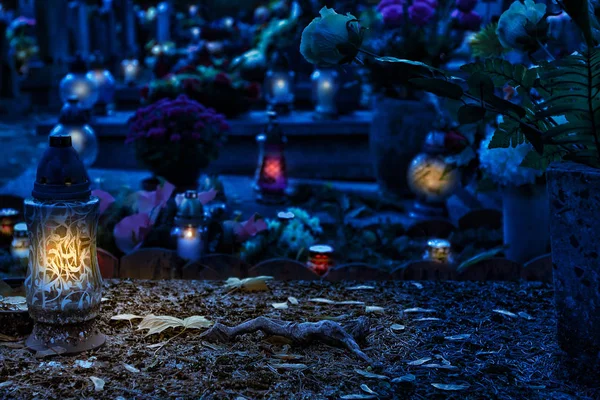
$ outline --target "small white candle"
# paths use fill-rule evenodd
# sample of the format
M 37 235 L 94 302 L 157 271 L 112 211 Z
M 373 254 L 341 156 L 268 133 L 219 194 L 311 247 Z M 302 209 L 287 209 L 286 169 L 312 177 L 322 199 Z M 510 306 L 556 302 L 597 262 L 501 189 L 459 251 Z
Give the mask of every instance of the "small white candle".
M 136 81 L 137 75 L 139 71 L 139 64 L 138 60 L 133 59 L 135 60 L 124 60 L 123 63 L 124 82 L 129 83 Z
M 198 40 L 200 38 L 201 30 L 199 27 L 192 27 L 191 30 L 192 36 L 194 40 Z
M 289 86 L 287 81 L 283 78 L 279 78 L 274 81 L 273 88 L 273 98 L 275 102 L 284 102 L 288 100 L 289 94 Z
M 183 259 L 191 261 L 196 261 L 200 259 L 202 252 L 202 240 L 200 236 L 195 232 L 194 228 L 185 228 L 182 235 L 178 238 L 177 243 L 177 254 Z

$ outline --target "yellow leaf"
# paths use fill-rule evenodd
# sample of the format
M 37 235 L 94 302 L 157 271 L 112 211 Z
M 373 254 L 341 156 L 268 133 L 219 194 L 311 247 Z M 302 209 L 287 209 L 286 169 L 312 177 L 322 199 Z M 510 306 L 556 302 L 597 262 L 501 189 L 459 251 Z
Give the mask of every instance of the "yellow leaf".
M 213 322 L 208 320 L 203 316 L 193 316 L 186 318 L 184 321 L 184 327 L 188 329 L 203 329 L 212 326 Z
M 145 317 L 137 315 L 131 314 L 121 314 L 111 317 L 111 320 L 125 320 L 130 321 L 134 319 L 141 319 Z
M 124 363 L 123 365 L 126 370 L 133 373 L 139 373 L 140 371 L 140 370 L 129 364 Z
M 432 386 L 438 389 L 449 391 L 454 391 L 463 390 L 469 388 L 469 384 L 449 384 L 431 383 Z
M 95 389 L 96 392 L 104 390 L 105 382 L 103 379 L 92 376 L 91 375 L 90 380 L 93 382 Z
M 287 301 L 291 304 L 294 305 L 298 305 L 299 303 L 299 301 L 294 297 L 288 297 Z
M 413 361 L 407 363 L 408 365 L 419 366 L 426 363 L 427 362 L 432 360 L 432 358 L 430 357 L 426 357 Z
M 405 329 L 405 326 L 403 325 L 398 324 L 394 324 L 389 327 L 393 330 L 391 331 L 401 331 Z
M 201 329 L 210 327 L 213 323 L 202 316 L 192 316 L 185 319 L 186 320 L 170 316 L 162 316 L 148 315 L 142 320 L 138 326 L 138 330 L 148 330 L 146 336 L 162 332 L 167 329 L 171 328 L 182 327 L 188 329 Z
M 385 309 L 383 307 L 375 306 L 367 306 L 366 305 L 365 312 L 370 313 L 384 313 Z
M 240 290 L 248 292 L 259 291 L 265 291 L 269 289 L 266 283 L 267 280 L 271 280 L 274 278 L 270 276 L 260 276 L 258 277 L 254 277 L 242 279 L 236 278 L 229 278 L 225 283 L 225 287 L 234 290 Z
M 309 369 L 307 368 L 309 367 L 304 364 L 299 364 L 284 363 L 280 364 L 271 364 L 272 367 L 276 369 L 293 370 L 297 370 L 299 371 Z
M 366 371 L 358 369 L 355 369 L 355 372 L 364 377 L 368 378 L 384 380 L 388 380 L 390 378 L 389 377 L 382 375 L 376 374 Z
M 282 302 L 284 303 L 275 303 L 271 304 L 273 308 L 278 309 L 288 309 L 288 305 L 287 302 Z

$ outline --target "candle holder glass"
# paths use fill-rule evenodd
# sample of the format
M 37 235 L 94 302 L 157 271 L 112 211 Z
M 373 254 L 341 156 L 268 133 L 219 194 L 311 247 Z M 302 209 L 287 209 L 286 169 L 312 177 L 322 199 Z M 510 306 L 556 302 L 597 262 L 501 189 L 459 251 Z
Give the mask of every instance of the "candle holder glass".
M 140 73 L 140 65 L 138 59 L 126 59 L 121 62 L 122 71 L 124 83 L 129 86 L 135 86 Z
M 99 213 L 99 199 L 91 195 L 89 179 L 86 170 L 72 146 L 70 136 L 49 136 L 50 145 L 39 163 L 32 197 L 25 200 L 25 215 L 30 241 L 30 257 L 25 282 L 28 310 L 35 323 L 33 332 L 25 344 L 34 351 L 44 351 L 60 349 L 60 353 L 76 353 L 96 348 L 104 343 L 105 337 L 96 329 L 95 320 L 100 308 L 102 288 L 102 279 L 97 261 L 96 248 L 96 236 Z
M 339 90 L 339 77 L 338 72 L 334 69 L 315 69 L 311 77 L 313 88 L 313 100 L 315 104 L 315 111 L 314 118 L 320 120 L 337 119 L 338 115 L 337 104 L 337 94 Z
M 271 60 L 269 69 L 267 70 L 264 83 L 264 88 L 265 98 L 268 104 L 268 109 L 279 114 L 287 114 L 292 110 L 295 97 L 295 75 L 294 71 L 290 70 L 289 63 L 284 55 L 279 52 L 275 52 Z
M 332 246 L 326 245 L 314 245 L 309 247 L 309 260 L 308 258 L 307 266 L 316 273 L 321 276 L 327 273 L 329 269 L 333 267 L 333 256 L 334 250 Z
M 30 246 L 30 241 L 26 224 L 22 222 L 15 225 L 14 230 L 13 238 L 10 249 L 11 256 L 16 260 L 20 262 L 23 267 L 26 267 L 28 263 Z
M 171 232 L 171 236 L 174 242 L 178 256 L 187 261 L 198 261 L 204 253 L 205 233 L 205 212 L 197 191 L 189 190 L 183 195 L 177 210 L 175 221 L 175 225 Z
M 85 62 L 81 56 L 77 55 L 70 66 L 69 72 L 61 81 L 59 87 L 59 94 L 62 102 L 65 103 L 73 96 L 78 98 L 80 106 L 85 110 L 91 112 L 99 97 L 99 90 L 96 82 L 87 76 L 87 67 Z
M 425 250 L 424 259 L 428 261 L 433 261 L 446 264 L 452 262 L 451 245 L 449 241 L 445 239 L 434 238 L 429 240 L 428 239 L 426 251 Z
M 92 59 L 91 65 L 92 69 L 86 74 L 87 78 L 95 82 L 98 89 L 98 99 L 94 106 L 94 110 L 95 114 L 104 116 L 109 114 L 112 110 L 116 88 L 116 82 L 113 76 L 109 70 L 105 68 L 102 56 L 100 53 L 95 53 Z
M 6 244 L 10 243 L 13 236 L 14 228 L 20 217 L 20 213 L 18 210 L 11 208 L 2 208 L 0 211 L 0 242 Z
M 277 113 L 268 111 L 269 119 L 269 123 L 264 134 L 264 140 L 262 143 L 262 154 L 259 163 L 256 185 L 258 189 L 258 201 L 270 204 L 279 204 L 286 201 L 286 191 L 288 187 L 288 182 L 286 166 L 286 161 L 284 152 L 287 139 L 282 130 L 277 120 Z

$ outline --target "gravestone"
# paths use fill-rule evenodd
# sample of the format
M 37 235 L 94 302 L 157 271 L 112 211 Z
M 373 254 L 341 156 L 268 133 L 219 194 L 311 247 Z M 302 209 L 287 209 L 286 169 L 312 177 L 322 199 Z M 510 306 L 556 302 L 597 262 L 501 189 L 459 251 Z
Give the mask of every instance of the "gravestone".
M 115 7 L 117 26 L 117 30 L 120 43 L 121 58 L 130 57 L 134 57 L 138 55 L 139 48 L 136 35 L 136 18 L 133 0 L 117 0 L 115 3 Z
M 80 53 L 85 60 L 90 56 L 90 35 L 89 30 L 88 7 L 84 1 L 74 1 L 69 4 L 69 35 L 74 46 L 73 53 Z
M 6 35 L 7 33 L 7 28 L 10 23 L 8 19 L 0 17 L 0 113 L 13 113 L 20 103 L 19 89 L 18 84 L 18 76 L 10 51 L 9 42 Z
M 93 10 L 90 17 L 91 47 L 92 52 L 99 51 L 102 55 L 112 70 L 118 60 L 116 21 L 113 5 L 111 0 L 103 0 L 102 6 Z

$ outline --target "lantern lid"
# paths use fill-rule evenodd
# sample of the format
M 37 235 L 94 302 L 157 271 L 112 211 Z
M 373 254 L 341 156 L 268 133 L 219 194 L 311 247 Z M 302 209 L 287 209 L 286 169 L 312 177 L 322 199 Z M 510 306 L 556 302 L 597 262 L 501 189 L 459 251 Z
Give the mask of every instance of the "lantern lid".
M 88 117 L 86 111 L 80 107 L 78 97 L 75 95 L 69 97 L 67 101 L 61 110 L 59 117 L 59 123 L 66 125 L 85 125 L 88 121 Z
M 268 120 L 269 120 L 264 133 L 265 137 L 264 142 L 272 144 L 275 143 L 286 143 L 287 139 L 281 127 L 277 118 L 278 117 L 277 112 L 273 111 L 267 111 Z M 257 141 L 263 141 L 260 137 L 257 137 Z
M 32 193 L 33 197 L 40 200 L 79 200 L 89 198 L 91 194 L 89 177 L 85 168 L 76 151 L 72 146 L 71 136 L 63 134 L 56 134 L 49 136 L 49 146 L 44 153 L 38 165 L 36 179 Z
M 77 53 L 74 58 L 71 62 L 69 66 L 69 72 L 72 73 L 76 73 L 85 74 L 87 71 L 87 66 L 85 61 L 83 57 L 80 53 Z
M 198 196 L 197 191 L 189 190 L 185 192 L 183 199 L 178 207 L 177 213 L 175 219 L 175 223 L 178 225 L 199 225 L 203 223 L 205 218 L 204 209 L 203 205 Z
M 95 51 L 90 57 L 90 69 L 95 70 L 101 70 L 105 69 L 105 66 L 104 57 L 101 52 L 97 51 Z
M 27 227 L 26 223 L 22 222 L 15 224 L 14 228 L 13 229 L 13 236 L 18 238 L 27 237 L 28 234 Z

